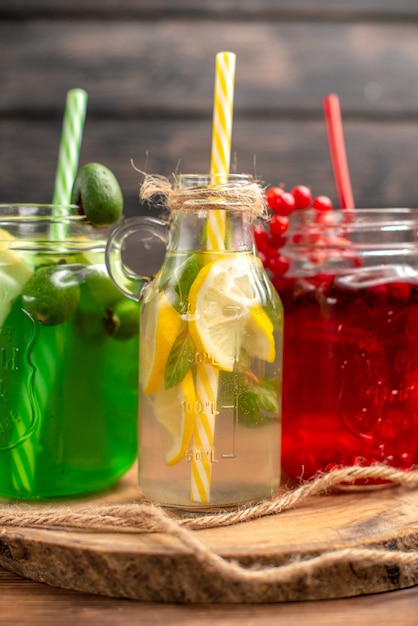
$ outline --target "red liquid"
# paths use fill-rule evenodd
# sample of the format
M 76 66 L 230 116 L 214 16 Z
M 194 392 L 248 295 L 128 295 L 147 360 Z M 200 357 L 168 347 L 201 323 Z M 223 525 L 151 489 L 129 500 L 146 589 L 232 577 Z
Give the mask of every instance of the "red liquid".
M 307 479 L 320 470 L 325 471 L 341 465 L 384 463 L 402 469 L 409 469 L 418 462 L 418 285 L 406 282 L 392 282 L 359 288 L 347 288 L 336 276 L 322 275 L 306 279 L 282 278 L 279 290 L 285 310 L 283 383 L 283 423 L 282 462 L 284 471 L 296 479 Z

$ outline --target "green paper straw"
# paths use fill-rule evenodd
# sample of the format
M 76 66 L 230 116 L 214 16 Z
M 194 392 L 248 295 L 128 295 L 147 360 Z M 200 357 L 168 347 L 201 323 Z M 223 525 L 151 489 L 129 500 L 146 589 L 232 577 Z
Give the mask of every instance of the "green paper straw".
M 65 217 L 66 213 L 64 206 L 71 203 L 71 193 L 78 166 L 88 98 L 87 92 L 81 89 L 71 89 L 67 94 L 55 181 L 53 200 L 55 216 L 60 217 Z M 34 443 L 33 438 L 12 450 L 12 478 L 15 489 L 20 495 L 34 496 L 36 467 L 36 455 L 33 447 Z M 49 394 L 47 390 L 53 387 L 57 371 L 57 365 L 63 360 L 63 355 L 44 353 L 44 359 L 37 363 L 38 379 L 44 381 L 38 391 L 38 408 L 44 415 L 48 405 Z M 58 222 L 51 227 L 50 236 L 51 241 L 64 242 L 66 237 L 66 230 L 65 225 Z M 42 434 L 42 420 L 37 429 L 37 442 L 39 442 Z M 47 380 L 49 385 L 44 386 Z M 45 416 L 41 415 L 40 420 Z
M 81 89 L 73 89 L 67 92 L 66 104 L 64 114 L 62 132 L 58 158 L 53 199 L 53 203 L 59 205 L 71 204 L 71 194 L 72 188 L 77 171 L 88 98 L 87 92 Z

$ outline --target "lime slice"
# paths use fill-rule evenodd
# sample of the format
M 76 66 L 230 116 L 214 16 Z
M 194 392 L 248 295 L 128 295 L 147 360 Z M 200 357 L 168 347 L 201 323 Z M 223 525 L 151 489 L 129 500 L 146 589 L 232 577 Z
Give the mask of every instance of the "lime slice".
M 164 376 L 165 369 L 171 349 L 178 335 L 183 322 L 180 316 L 163 291 L 151 293 L 149 297 L 145 296 L 143 301 L 141 322 L 142 328 L 140 350 L 140 381 L 146 394 L 156 393 L 160 389 Z
M 260 305 L 257 295 L 257 279 L 254 262 L 249 258 L 233 255 L 211 262 L 202 268 L 190 289 L 189 296 L 189 309 L 192 313 L 189 318 L 189 329 L 197 349 L 204 357 L 224 371 L 233 371 L 235 360 L 239 359 L 240 344 L 244 341 L 244 346 L 251 355 L 268 360 L 274 359 L 274 348 L 273 327 Z
M 108 168 L 101 164 L 97 163 L 88 163 L 79 169 L 73 186 L 71 200 L 72 203 L 80 206 L 81 211 L 85 214 L 88 221 L 95 226 L 102 226 L 114 224 L 120 219 L 123 209 L 123 197 L 121 189 L 115 176 Z
M 167 465 L 174 465 L 183 459 L 190 444 L 194 429 L 195 421 L 195 414 L 194 410 L 195 402 L 195 392 L 193 378 L 191 371 L 189 370 L 181 382 L 174 388 L 167 390 L 163 388 L 156 394 L 153 405 L 156 418 L 163 427 L 163 436 L 165 455 L 165 461 Z
M 33 269 L 15 252 L 8 249 L 9 242 L 16 240 L 12 235 L 3 229 L 0 229 L 0 327 L 2 326 L 10 311 L 12 302 L 22 291 L 25 285 L 32 275 Z

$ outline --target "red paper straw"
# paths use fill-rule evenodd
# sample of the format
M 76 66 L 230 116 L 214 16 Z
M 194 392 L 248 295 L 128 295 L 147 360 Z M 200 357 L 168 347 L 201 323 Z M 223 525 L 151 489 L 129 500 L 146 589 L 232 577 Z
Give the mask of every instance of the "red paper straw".
M 346 155 L 339 99 L 336 94 L 330 94 L 324 98 L 324 109 L 327 132 L 330 154 L 339 201 L 341 208 L 350 209 L 354 208 L 354 203 Z

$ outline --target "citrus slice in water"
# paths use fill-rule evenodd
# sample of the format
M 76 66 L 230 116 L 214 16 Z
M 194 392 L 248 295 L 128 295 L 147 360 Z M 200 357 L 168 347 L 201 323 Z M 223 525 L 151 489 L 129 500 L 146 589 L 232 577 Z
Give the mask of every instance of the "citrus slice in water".
M 204 266 L 191 286 L 189 294 L 189 330 L 201 358 L 210 362 L 225 371 L 232 371 L 239 354 L 240 347 L 245 336 L 245 347 L 251 355 L 268 360 L 274 359 L 273 326 L 261 307 L 257 295 L 257 274 L 253 259 L 241 256 L 233 255 L 223 257 Z
M 242 345 L 251 357 L 253 357 L 270 362 L 274 362 L 276 351 L 275 352 L 274 330 L 273 323 L 267 314 L 261 306 L 254 306 L 250 308 L 248 322 L 245 327 L 245 331 L 243 334 Z
M 179 314 L 171 304 L 164 292 L 153 292 L 149 299 L 145 298 L 143 304 L 143 313 L 141 319 L 142 328 L 140 350 L 140 379 L 144 393 L 149 394 L 155 393 L 159 390 L 164 379 L 164 372 L 171 349 L 178 335 L 183 322 Z
M 177 386 L 167 390 L 162 387 L 156 395 L 153 403 L 155 415 L 160 424 L 164 427 L 164 432 L 163 436 L 165 453 L 165 461 L 167 465 L 174 465 L 183 459 L 190 443 L 193 433 L 195 421 L 195 393 L 193 377 L 190 369 L 183 379 Z
M 18 253 L 8 248 L 9 244 L 16 240 L 14 236 L 4 229 L 0 229 L 0 325 L 1 327 L 10 311 L 12 301 L 22 292 L 24 286 L 33 274 L 33 270 Z

